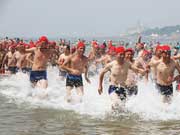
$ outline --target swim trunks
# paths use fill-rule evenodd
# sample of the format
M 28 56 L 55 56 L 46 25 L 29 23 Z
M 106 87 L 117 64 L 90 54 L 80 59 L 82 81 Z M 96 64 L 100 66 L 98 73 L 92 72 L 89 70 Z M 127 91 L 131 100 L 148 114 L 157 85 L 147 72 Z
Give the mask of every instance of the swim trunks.
M 125 88 L 121 87 L 117 87 L 117 86 L 110 85 L 108 91 L 109 95 L 110 94 L 114 92 L 119 96 L 121 100 L 125 100 L 126 98 L 126 92 Z
M 67 74 L 66 81 L 66 86 L 75 87 L 73 86 L 78 87 L 83 86 L 83 82 L 82 77 L 81 75 L 77 75 Z
M 136 85 L 137 86 L 132 86 L 128 87 L 128 86 L 125 87 L 127 91 L 127 93 L 129 96 L 133 95 L 137 95 L 138 91 L 138 86 Z
M 9 71 L 13 74 L 17 73 L 17 67 L 8 67 L 8 71 Z
M 33 83 L 43 79 L 46 80 L 47 80 L 47 72 L 45 71 L 31 71 L 30 74 L 30 81 Z
M 174 94 L 173 93 L 173 88 L 172 84 L 168 86 L 164 86 L 156 83 L 156 87 L 161 94 L 167 96 Z

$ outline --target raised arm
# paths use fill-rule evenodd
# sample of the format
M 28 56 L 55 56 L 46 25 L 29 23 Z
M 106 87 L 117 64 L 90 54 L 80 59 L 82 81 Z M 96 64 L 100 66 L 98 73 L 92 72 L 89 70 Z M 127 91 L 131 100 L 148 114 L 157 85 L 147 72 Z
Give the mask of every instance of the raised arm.
M 131 65 L 130 64 L 130 69 L 137 73 L 141 73 L 139 74 L 143 75 L 145 74 L 145 69 L 137 68 L 139 67 L 135 64 Z
M 33 53 L 36 49 L 36 47 L 32 47 L 34 48 L 26 49 L 25 52 L 28 53 Z
M 32 54 L 30 52 L 28 55 L 27 53 L 26 59 L 27 61 L 33 64 L 34 62 L 30 59 L 32 58 L 30 58 Z

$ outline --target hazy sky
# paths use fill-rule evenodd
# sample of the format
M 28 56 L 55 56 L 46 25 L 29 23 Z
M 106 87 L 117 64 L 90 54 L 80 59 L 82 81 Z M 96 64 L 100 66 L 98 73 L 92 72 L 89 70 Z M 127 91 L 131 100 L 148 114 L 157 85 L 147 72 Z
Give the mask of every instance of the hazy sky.
M 119 35 L 124 32 L 127 28 L 136 26 L 138 21 L 149 27 L 160 27 L 168 25 L 175 25 L 180 24 L 180 7 L 180 0 L 0 0 L 0 36 L 17 36 L 34 37 L 42 35 L 47 35 L 52 37 L 63 36 L 61 35 L 70 36 L 85 36 L 98 35 L 106 36 Z

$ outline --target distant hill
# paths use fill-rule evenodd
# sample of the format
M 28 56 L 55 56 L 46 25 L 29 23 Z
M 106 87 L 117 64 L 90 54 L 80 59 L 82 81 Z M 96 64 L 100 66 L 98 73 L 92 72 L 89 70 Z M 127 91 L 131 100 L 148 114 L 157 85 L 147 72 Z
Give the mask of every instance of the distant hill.
M 179 41 L 180 39 L 180 25 L 175 25 L 177 26 L 167 26 L 160 28 L 161 27 L 151 28 L 143 27 L 145 28 L 137 27 L 133 28 L 135 29 L 130 29 L 129 31 L 125 32 L 127 34 L 123 34 L 121 35 L 122 37 L 127 39 L 128 40 L 136 40 L 139 35 L 141 35 L 143 38 L 143 40 L 154 40 L 164 42 L 175 41 Z
M 153 34 L 164 35 L 170 36 L 174 34 L 180 34 L 180 25 L 175 25 L 177 26 L 168 26 L 161 28 L 155 27 L 157 28 L 148 29 L 142 32 L 141 34 L 147 36 L 149 36 Z

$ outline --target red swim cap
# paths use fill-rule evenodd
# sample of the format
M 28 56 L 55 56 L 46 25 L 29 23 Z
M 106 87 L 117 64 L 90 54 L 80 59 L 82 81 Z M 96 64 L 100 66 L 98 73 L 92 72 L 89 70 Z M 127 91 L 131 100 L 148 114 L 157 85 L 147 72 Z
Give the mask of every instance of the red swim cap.
M 157 44 L 155 51 L 162 50 L 162 46 L 158 45 Z
M 9 49 L 13 48 L 11 49 L 15 49 L 16 46 L 14 45 L 10 45 L 9 48 Z
M 77 45 L 77 49 L 81 48 L 85 48 L 85 44 L 83 42 L 79 42 Z
M 48 43 L 48 38 L 46 36 L 42 36 L 39 38 L 39 42 L 45 41 L 44 42 Z
M 76 51 L 76 47 L 74 46 L 72 46 L 71 51 L 71 53 L 74 53 Z
M 134 54 L 134 50 L 132 48 L 128 48 L 124 51 L 126 52 L 130 52 Z
M 125 48 L 121 46 L 121 47 L 116 48 L 116 52 L 117 54 L 120 53 L 124 53 L 125 52 Z
M 108 49 L 111 51 L 116 51 L 116 47 L 114 46 L 112 46 Z
M 171 49 L 169 45 L 164 45 L 160 48 L 162 48 L 162 51 L 171 51 Z
M 100 46 L 101 49 L 105 49 L 105 45 L 103 44 L 101 45 Z
M 147 55 L 151 53 L 147 50 L 144 50 L 143 53 L 143 55 Z
M 92 45 L 94 48 L 98 48 L 99 47 L 97 42 L 96 41 L 92 41 Z

